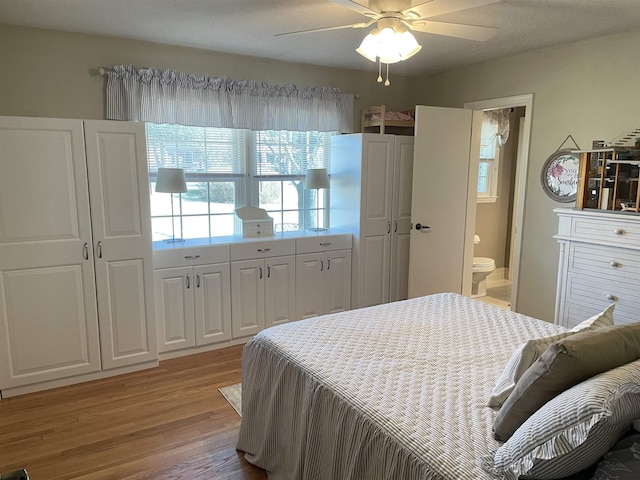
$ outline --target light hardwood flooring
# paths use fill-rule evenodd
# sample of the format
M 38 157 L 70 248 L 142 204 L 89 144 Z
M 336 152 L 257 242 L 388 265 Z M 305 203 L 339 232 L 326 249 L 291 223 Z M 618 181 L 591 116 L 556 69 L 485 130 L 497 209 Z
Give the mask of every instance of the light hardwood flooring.
M 246 462 L 241 453 L 235 450 L 240 418 L 219 392 L 219 387 L 239 382 L 241 378 L 241 361 L 242 345 L 215 351 L 161 362 L 158 368 L 62 388 L 5 399 L 0 402 L 0 475 L 21 468 L 26 468 L 32 480 L 80 479 L 84 480 L 105 479 L 267 479 L 266 473 Z

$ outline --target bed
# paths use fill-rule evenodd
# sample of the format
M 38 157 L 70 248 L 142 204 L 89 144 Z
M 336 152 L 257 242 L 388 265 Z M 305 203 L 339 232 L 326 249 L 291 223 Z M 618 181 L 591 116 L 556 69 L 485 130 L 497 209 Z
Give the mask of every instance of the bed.
M 480 460 L 492 454 L 501 444 L 493 438 L 492 427 L 497 411 L 487 407 L 487 401 L 498 378 L 514 350 L 529 339 L 549 336 L 566 331 L 563 327 L 491 306 L 456 294 L 439 294 L 314 318 L 270 328 L 260 333 L 244 347 L 242 371 L 242 419 L 237 447 L 249 462 L 266 470 L 270 479 L 390 479 L 442 479 L 473 480 L 494 478 L 481 468 Z

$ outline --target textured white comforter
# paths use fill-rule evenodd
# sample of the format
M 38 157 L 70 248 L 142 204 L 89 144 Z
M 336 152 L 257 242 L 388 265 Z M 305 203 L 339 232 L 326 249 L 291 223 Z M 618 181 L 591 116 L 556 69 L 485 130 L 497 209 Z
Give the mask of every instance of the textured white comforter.
M 262 332 L 246 345 L 243 355 L 242 388 L 242 421 L 237 448 L 245 452 L 248 461 L 267 470 L 271 479 L 336 479 L 485 479 L 490 477 L 478 467 L 478 459 L 499 447 L 490 430 L 496 413 L 485 405 L 496 380 L 514 349 L 526 340 L 563 331 L 562 327 L 494 307 L 454 294 L 441 294 L 325 316 L 274 327 Z

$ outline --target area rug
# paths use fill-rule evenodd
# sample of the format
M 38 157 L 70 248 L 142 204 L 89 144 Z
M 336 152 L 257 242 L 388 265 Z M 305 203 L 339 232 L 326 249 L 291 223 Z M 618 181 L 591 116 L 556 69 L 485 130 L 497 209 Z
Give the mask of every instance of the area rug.
M 241 409 L 241 383 L 235 384 L 219 388 L 220 392 L 228 402 L 235 410 L 239 416 L 242 416 Z

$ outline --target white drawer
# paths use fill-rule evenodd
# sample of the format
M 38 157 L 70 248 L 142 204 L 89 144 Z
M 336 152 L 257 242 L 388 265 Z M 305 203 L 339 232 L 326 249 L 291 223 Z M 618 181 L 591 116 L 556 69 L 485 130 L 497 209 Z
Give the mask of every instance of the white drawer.
M 153 250 L 153 269 L 187 266 L 210 264 L 230 262 L 230 258 L 229 245 L 225 244 L 221 245 L 214 245 L 169 249 Z
M 572 220 L 571 237 L 576 240 L 582 239 L 601 242 L 608 245 L 616 245 L 640 248 L 640 217 L 633 217 L 625 218 L 621 215 L 612 216 L 609 218 L 584 218 L 574 217 Z
M 245 241 L 241 243 L 235 243 L 230 245 L 230 253 L 231 261 L 241 260 L 245 260 L 277 256 L 294 255 L 296 247 L 295 243 L 295 239 L 278 239 L 276 240 L 265 240 Z
M 628 249 L 616 247 L 610 247 L 580 243 L 572 243 L 570 247 L 569 256 L 569 272 L 581 273 L 585 275 L 600 277 L 615 281 L 625 282 L 640 286 L 640 254 L 636 251 Z
M 327 235 L 315 237 L 301 238 L 296 239 L 296 253 L 299 254 L 322 252 L 334 250 L 350 250 L 352 247 L 352 236 L 349 234 L 343 234 L 341 235 Z
M 597 313 L 602 311 L 612 303 L 617 303 L 613 314 L 615 324 L 640 322 L 640 296 L 637 282 L 615 281 L 595 275 L 568 273 L 567 278 L 564 316 L 568 315 L 572 311 L 584 312 L 585 316 L 577 322 L 584 320 Z

